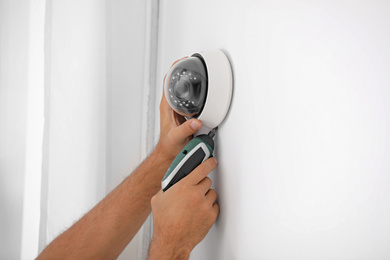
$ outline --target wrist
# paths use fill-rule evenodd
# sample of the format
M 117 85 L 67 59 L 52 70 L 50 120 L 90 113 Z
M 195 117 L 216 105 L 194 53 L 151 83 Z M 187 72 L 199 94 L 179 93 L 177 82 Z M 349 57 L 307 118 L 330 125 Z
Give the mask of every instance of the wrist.
M 152 154 L 154 154 L 163 161 L 165 162 L 172 163 L 173 159 L 174 161 L 174 156 L 172 156 L 170 152 L 166 151 L 163 146 L 160 142 L 158 142 L 154 150 L 153 150 Z
M 155 236 L 153 236 L 152 241 L 151 240 L 149 251 L 148 260 L 152 260 L 156 259 L 163 260 L 167 259 L 168 260 L 185 260 L 189 259 L 190 254 L 192 250 L 188 247 L 183 246 L 178 243 L 171 241 L 166 242 L 161 239 L 155 238 Z

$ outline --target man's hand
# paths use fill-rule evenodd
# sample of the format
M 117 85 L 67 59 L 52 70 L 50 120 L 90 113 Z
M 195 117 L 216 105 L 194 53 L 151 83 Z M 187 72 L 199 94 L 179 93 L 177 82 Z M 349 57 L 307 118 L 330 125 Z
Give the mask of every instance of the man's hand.
M 160 104 L 160 139 L 155 149 L 160 152 L 162 156 L 164 156 L 171 161 L 174 159 L 181 150 L 188 142 L 192 137 L 192 135 L 198 131 L 202 126 L 202 121 L 195 119 L 193 119 L 186 121 L 184 117 L 176 113 L 169 105 L 165 97 L 164 90 Z M 172 64 L 172 66 L 176 63 L 181 60 L 179 60 Z M 164 85 L 165 83 L 165 77 L 164 79 Z
M 189 255 L 192 250 L 206 235 L 216 220 L 219 212 L 219 206 L 215 203 L 217 196 L 216 190 L 210 189 L 212 182 L 207 176 L 216 166 L 217 162 L 215 158 L 210 158 L 200 165 L 192 172 L 165 192 L 161 190 L 151 199 L 153 218 L 153 238 L 150 246 L 149 259 L 188 259 Z

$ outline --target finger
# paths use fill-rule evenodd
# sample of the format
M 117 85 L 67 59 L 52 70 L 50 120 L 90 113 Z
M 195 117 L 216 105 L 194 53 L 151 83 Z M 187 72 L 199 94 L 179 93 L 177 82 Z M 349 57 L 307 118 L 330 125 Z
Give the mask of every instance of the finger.
M 164 88 L 166 81 L 167 74 L 165 74 L 163 81 L 163 92 L 162 99 L 160 104 L 163 104 L 163 101 L 165 101 L 164 103 L 166 102 L 167 105 L 167 102 L 165 98 Z M 171 68 L 178 62 L 184 59 L 188 58 L 188 56 L 186 56 L 182 58 L 178 60 L 177 60 L 172 64 L 170 68 Z
M 165 96 L 165 92 L 163 88 L 163 90 L 162 97 L 160 103 L 160 114 L 166 118 L 170 118 L 171 120 L 169 121 L 173 123 L 172 127 L 173 126 L 178 126 L 184 123 L 187 120 L 183 117 L 185 116 L 180 115 L 173 110 L 170 106 Z M 164 79 L 164 84 L 165 82 L 165 77 Z
M 163 112 L 167 114 L 172 113 L 174 116 L 174 122 L 176 122 L 176 125 L 180 125 L 183 120 L 185 120 L 183 116 L 180 116 L 175 113 L 169 105 L 167 100 L 165 97 L 165 90 L 164 92 L 167 75 L 168 74 L 165 74 L 163 82 L 163 88 L 162 95 L 160 103 L 160 112 Z M 189 57 L 187 56 L 184 57 L 174 62 L 171 66 L 171 68 L 177 63 L 180 61 L 185 59 Z
M 212 204 L 215 203 L 215 202 L 217 198 L 217 192 L 213 189 L 209 189 L 205 196 L 208 201 Z
M 210 189 L 212 185 L 212 182 L 210 178 L 208 177 L 204 178 L 204 179 L 200 181 L 198 185 L 201 190 L 202 190 L 203 194 L 207 194 L 207 193 Z
M 192 135 L 198 131 L 202 126 L 202 122 L 199 120 L 195 119 L 191 119 L 176 127 L 172 129 L 170 133 L 172 136 L 173 141 L 176 143 L 182 143 L 187 137 Z
M 207 176 L 210 172 L 216 168 L 217 164 L 217 162 L 215 158 L 210 158 L 204 162 L 197 167 L 192 173 L 188 175 L 188 181 L 194 185 L 196 185 Z
M 163 192 L 161 188 L 151 199 L 151 204 L 154 204 L 159 198 L 162 194 Z
M 178 62 L 184 59 L 188 58 L 188 56 L 186 56 L 180 59 L 175 61 L 171 66 L 172 67 Z
M 184 116 L 183 116 L 179 114 L 174 111 L 171 113 L 173 113 L 174 121 L 176 125 L 176 126 L 180 126 L 182 124 L 187 121 Z
M 161 108 L 166 107 L 170 107 L 165 97 L 165 93 L 164 89 L 166 77 L 168 75 L 165 75 L 163 82 L 163 86 L 162 97 L 160 103 L 160 111 L 161 109 Z
M 163 88 L 162 94 L 162 97 L 160 103 L 160 123 L 164 123 L 166 126 L 175 127 L 180 125 L 187 120 L 182 116 L 178 115 L 172 108 L 169 104 L 165 96 L 165 92 Z M 164 81 L 165 83 L 165 79 L 164 77 Z
M 216 218 L 219 214 L 220 209 L 218 204 L 216 203 L 214 203 L 212 207 L 214 212 L 216 216 Z

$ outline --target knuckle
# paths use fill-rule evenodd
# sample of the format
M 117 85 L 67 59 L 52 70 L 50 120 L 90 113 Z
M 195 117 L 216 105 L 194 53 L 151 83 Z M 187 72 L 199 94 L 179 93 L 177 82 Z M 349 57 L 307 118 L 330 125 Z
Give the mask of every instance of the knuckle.
M 210 165 L 211 168 L 212 166 L 213 170 L 217 165 L 216 159 L 213 157 L 211 157 L 207 160 Z
M 209 172 L 207 167 L 205 167 L 207 166 L 203 164 L 203 166 L 202 164 L 199 170 L 200 174 L 204 176 L 208 176 L 207 175 Z
M 173 135 L 173 131 L 169 131 L 167 134 L 167 139 L 170 140 L 171 140 Z
M 215 211 L 213 211 L 213 222 L 215 222 L 218 217 L 219 213 L 219 207 L 217 206 Z
M 210 212 L 210 208 L 211 208 L 209 204 L 210 203 L 203 203 L 200 208 L 201 210 L 205 215 L 205 216 L 209 216 Z
M 197 175 L 196 178 L 197 182 L 201 182 L 202 178 L 203 180 L 205 175 L 206 177 L 207 173 L 201 168 L 199 170 L 198 168 L 196 175 Z
M 192 201 L 190 202 L 194 204 L 192 205 L 198 205 L 202 202 L 201 195 L 199 192 L 193 192 L 191 195 L 190 201 Z
M 182 130 L 181 128 L 183 135 L 188 136 L 192 135 L 194 132 L 194 131 L 191 126 L 191 121 L 186 121 L 182 126 Z
M 211 171 L 216 168 L 217 164 L 216 163 L 215 158 L 210 158 L 207 160 L 208 166 L 210 168 L 210 172 Z
M 212 196 L 214 198 L 218 197 L 217 196 L 217 192 L 213 189 L 211 189 L 209 190 L 210 196 Z
M 211 208 L 209 208 L 207 216 L 207 219 L 210 224 L 213 224 L 216 220 L 218 216 L 218 211 L 214 210 L 211 206 Z
M 216 203 L 214 203 L 212 207 L 212 210 L 210 212 L 210 216 L 213 220 L 214 221 L 215 221 L 219 214 L 219 205 Z
M 204 172 L 204 173 L 209 174 L 207 173 L 211 172 L 212 169 L 210 164 L 210 160 L 209 159 L 207 160 L 202 164 L 202 168 Z
M 185 194 L 185 193 L 187 189 L 186 183 L 187 183 L 185 178 L 184 178 L 181 180 L 176 184 L 173 186 L 177 186 L 174 188 L 176 188 L 178 193 L 181 194 Z
M 151 204 L 152 206 L 156 204 L 157 200 L 157 195 L 154 195 L 151 199 Z
M 219 214 L 220 210 L 219 204 L 215 203 L 214 202 L 215 212 L 216 218 Z

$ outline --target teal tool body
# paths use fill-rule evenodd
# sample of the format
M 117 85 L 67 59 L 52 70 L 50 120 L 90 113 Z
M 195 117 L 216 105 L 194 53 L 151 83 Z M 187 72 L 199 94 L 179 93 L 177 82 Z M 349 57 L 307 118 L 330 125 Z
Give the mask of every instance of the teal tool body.
M 167 190 L 172 186 L 190 173 L 199 165 L 207 159 L 213 156 L 214 144 L 213 138 L 217 129 L 214 129 L 206 135 L 200 135 L 192 139 L 181 151 L 176 157 L 170 166 L 165 175 L 162 181 L 162 186 L 163 192 Z

